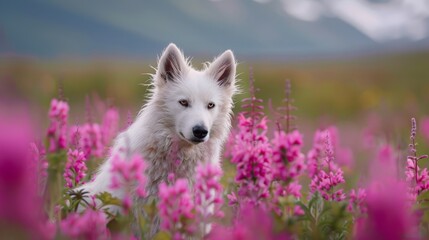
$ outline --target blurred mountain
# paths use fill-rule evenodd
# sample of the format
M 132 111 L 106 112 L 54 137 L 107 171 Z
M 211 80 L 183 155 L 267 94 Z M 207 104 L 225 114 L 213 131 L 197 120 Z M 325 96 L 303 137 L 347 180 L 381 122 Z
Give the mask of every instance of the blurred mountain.
M 113 0 L 95 1 L 76 0 L 72 1 L 40 0 L 26 1 L 21 0 L 11 1 L 0 0 L 0 54 L 32 56 L 45 59 L 60 58 L 89 58 L 110 57 L 133 58 L 153 58 L 170 42 L 175 42 L 188 55 L 214 55 L 228 48 L 243 56 L 256 57 L 296 58 L 301 57 L 353 55 L 368 52 L 379 52 L 402 51 L 413 49 L 429 49 L 429 41 L 427 37 L 416 41 L 405 39 L 400 39 L 382 43 L 375 41 L 345 21 L 334 17 L 325 17 L 315 21 L 303 21 L 286 14 L 281 1 L 272 1 L 262 4 L 258 1 L 244 0 L 235 0 L 213 1 L 206 0 L 122 1 Z

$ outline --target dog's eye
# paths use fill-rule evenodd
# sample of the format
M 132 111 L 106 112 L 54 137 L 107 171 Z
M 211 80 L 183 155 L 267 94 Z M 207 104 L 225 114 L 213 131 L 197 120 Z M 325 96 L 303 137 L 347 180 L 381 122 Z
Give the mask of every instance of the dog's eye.
M 188 107 L 189 105 L 188 101 L 184 99 L 180 100 L 179 99 L 179 104 L 185 107 Z
M 210 109 L 214 108 L 215 106 L 216 105 L 212 102 L 210 102 L 209 104 L 208 102 L 207 108 Z

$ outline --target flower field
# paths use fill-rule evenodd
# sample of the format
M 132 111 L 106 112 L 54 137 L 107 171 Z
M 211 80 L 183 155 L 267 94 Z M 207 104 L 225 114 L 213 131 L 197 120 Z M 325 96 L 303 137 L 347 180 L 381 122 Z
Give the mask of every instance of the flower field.
M 369 127 L 364 136 L 365 154 L 345 145 L 340 137 L 342 129 L 330 124 L 304 134 L 299 127 L 291 83 L 287 81 L 282 104 L 277 108 L 259 98 L 260 93 L 251 78 L 242 80 L 249 83 L 248 97 L 237 103 L 233 129 L 224 150 L 222 168 L 201 164 L 197 167 L 195 183 L 191 185 L 185 179 L 176 179 L 172 173 L 168 183 L 160 184 L 158 199 L 149 199 L 142 214 L 134 214 L 135 202 L 146 196 L 145 188 L 146 178 L 144 174 L 146 163 L 141 155 L 113 156 L 111 188 L 133 189 L 137 196 L 127 195 L 122 199 L 114 198 L 107 192 L 92 196 L 76 189 L 84 183 L 90 181 L 97 167 L 109 153 L 114 137 L 132 121 L 132 117 L 123 116 L 121 109 L 112 106 L 104 107 L 102 116 L 95 117 L 90 106 L 103 103 L 91 103 L 87 99 L 85 120 L 79 125 L 72 122 L 73 108 L 61 95 L 51 101 L 44 120 L 47 124 L 36 124 L 28 110 L 11 105 L 6 107 L 0 123 L 0 229 L 2 237 L 13 239 L 146 239 L 156 219 L 160 218 L 160 231 L 155 234 L 155 239 L 398 239 L 429 239 L 429 173 L 426 167 L 427 156 L 421 150 L 420 140 L 429 138 L 429 119 L 417 120 L 409 115 L 409 124 L 402 127 L 410 134 L 402 140 L 407 147 L 385 140 Z M 118 213 L 110 211 L 110 206 L 120 206 L 122 210 Z

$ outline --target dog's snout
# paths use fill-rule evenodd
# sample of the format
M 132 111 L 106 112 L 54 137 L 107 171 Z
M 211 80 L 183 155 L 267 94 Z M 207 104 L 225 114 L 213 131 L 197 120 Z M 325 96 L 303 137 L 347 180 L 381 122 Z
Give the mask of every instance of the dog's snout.
M 208 133 L 207 129 L 203 126 L 199 125 L 192 127 L 193 133 L 193 134 L 196 138 L 201 139 L 205 138 L 206 137 Z

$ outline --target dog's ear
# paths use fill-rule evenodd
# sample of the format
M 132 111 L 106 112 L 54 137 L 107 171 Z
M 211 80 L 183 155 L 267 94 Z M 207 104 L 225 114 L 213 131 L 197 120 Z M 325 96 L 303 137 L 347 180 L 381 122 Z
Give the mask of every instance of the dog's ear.
M 165 50 L 159 60 L 158 65 L 157 74 L 164 82 L 173 81 L 181 76 L 187 65 L 186 61 L 182 53 L 174 43 L 170 43 Z
M 231 50 L 227 50 L 212 62 L 207 70 L 210 75 L 215 79 L 220 86 L 229 86 L 233 84 L 235 80 L 236 68 L 236 64 L 234 56 L 232 51 Z

